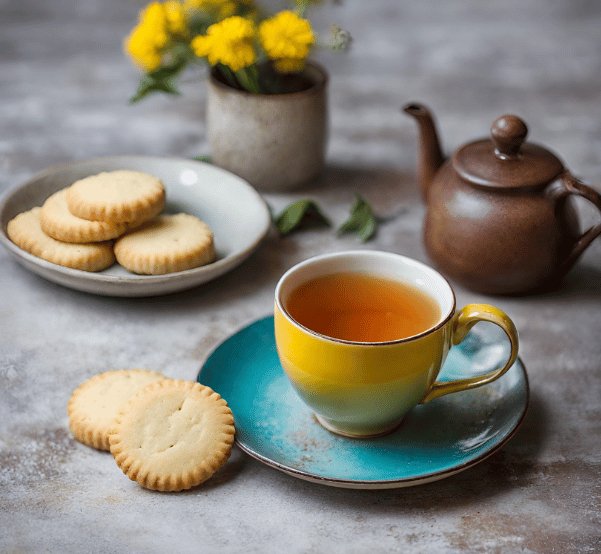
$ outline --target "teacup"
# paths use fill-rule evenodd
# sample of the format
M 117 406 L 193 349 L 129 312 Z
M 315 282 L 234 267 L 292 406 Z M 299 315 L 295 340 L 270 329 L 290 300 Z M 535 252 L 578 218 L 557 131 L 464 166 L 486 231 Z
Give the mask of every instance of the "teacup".
M 275 290 L 275 335 L 278 354 L 283 367 L 294 389 L 324 427 L 332 432 L 349 437 L 371 437 L 385 434 L 395 429 L 409 410 L 418 405 L 447 394 L 479 387 L 499 378 L 512 366 L 518 356 L 518 333 L 512 321 L 502 310 L 487 304 L 469 304 L 457 312 L 453 289 L 443 276 L 423 263 L 397 254 L 377 251 L 351 251 L 317 256 L 295 265 L 282 276 Z M 416 335 L 383 342 L 356 342 L 328 337 L 304 326 L 292 317 L 286 307 L 287 299 L 296 288 L 318 277 L 341 272 L 357 272 L 394 280 L 423 291 L 438 303 L 441 315 L 435 324 Z M 486 321 L 499 325 L 509 340 L 511 349 L 508 359 L 497 369 L 484 374 L 457 380 L 440 382 L 436 379 L 451 347 L 461 342 L 472 327 L 479 321 Z

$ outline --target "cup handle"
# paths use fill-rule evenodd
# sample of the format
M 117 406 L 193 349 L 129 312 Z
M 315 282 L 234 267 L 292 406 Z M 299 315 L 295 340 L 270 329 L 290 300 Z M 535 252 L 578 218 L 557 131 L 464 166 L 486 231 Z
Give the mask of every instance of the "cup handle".
M 435 381 L 423 398 L 420 403 L 425 403 L 444 395 L 474 388 L 491 382 L 502 376 L 514 363 L 518 355 L 518 347 L 519 343 L 517 330 L 513 322 L 505 312 L 491 305 L 485 304 L 468 304 L 459 312 L 455 316 L 453 321 L 452 340 L 453 345 L 459 344 L 475 324 L 481 321 L 487 321 L 495 324 L 503 330 L 510 342 L 511 350 L 509 357 L 505 364 L 500 368 L 478 376 L 446 382 Z

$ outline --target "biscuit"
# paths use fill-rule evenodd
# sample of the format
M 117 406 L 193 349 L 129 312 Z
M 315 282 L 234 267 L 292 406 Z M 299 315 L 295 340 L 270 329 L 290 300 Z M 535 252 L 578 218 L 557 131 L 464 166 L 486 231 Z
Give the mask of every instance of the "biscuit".
M 74 216 L 68 209 L 66 197 L 68 189 L 63 189 L 54 194 L 47 199 L 42 207 L 40 215 L 40 221 L 42 229 L 48 236 L 60 241 L 72 243 L 85 243 L 106 241 L 122 235 L 129 226 L 125 223 L 110 223 L 98 221 L 91 221 Z
M 110 435 L 110 450 L 121 470 L 132 480 L 136 481 L 145 488 L 162 491 L 178 491 L 191 488 L 210 478 L 229 458 L 235 434 L 233 415 L 225 400 L 210 388 L 194 382 L 174 380 L 164 380 L 149 385 L 130 399 L 117 416 L 116 423 Z
M 133 273 L 156 275 L 186 270 L 210 263 L 215 259 L 215 251 L 213 241 L 213 235 L 208 225 L 192 215 L 180 213 L 176 215 L 161 215 L 118 239 L 114 247 L 116 258 L 121 265 Z
M 41 208 L 37 207 L 20 214 L 8 222 L 7 233 L 9 237 L 17 246 L 33 255 L 53 263 L 67 267 L 91 272 L 100 271 L 113 265 L 115 259 L 111 242 L 76 244 L 71 244 L 55 240 L 44 233 L 40 224 L 40 216 Z
M 102 450 L 109 451 L 109 434 L 114 425 L 116 416 L 125 403 L 136 393 L 150 383 L 166 379 L 163 375 L 154 371 L 139 369 L 113 370 L 98 374 L 87 380 L 74 390 L 68 404 L 67 410 L 70 430 L 75 438 L 84 444 Z
M 154 176 L 141 172 L 126 170 L 118 170 L 90 176 L 75 182 L 67 190 L 67 202 L 69 210 L 72 214 L 80 218 L 95 221 L 103 221 L 113 223 L 135 222 L 140 223 L 153 217 L 162 211 L 165 201 L 165 190 L 162 182 Z

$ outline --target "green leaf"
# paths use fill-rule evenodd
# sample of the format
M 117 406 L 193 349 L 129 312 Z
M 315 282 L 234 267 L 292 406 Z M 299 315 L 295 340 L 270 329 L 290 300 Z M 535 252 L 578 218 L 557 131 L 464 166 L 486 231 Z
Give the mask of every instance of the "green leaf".
M 174 95 L 179 95 L 180 93 L 175 84 L 175 79 L 183 69 L 188 61 L 186 50 L 178 51 L 174 50 L 173 54 L 177 54 L 171 63 L 155 71 L 143 75 L 139 83 L 137 91 L 129 100 L 130 103 L 136 103 L 152 92 L 162 92 Z
M 191 158 L 194 160 L 206 163 L 212 163 L 211 158 L 209 155 L 201 155 Z
M 292 203 L 285 208 L 276 218 L 275 223 L 278 230 L 281 235 L 286 235 L 299 228 L 304 224 L 310 223 L 330 226 L 331 224 L 328 218 L 324 215 L 315 201 L 308 199 L 303 199 Z
M 378 224 L 377 220 L 370 205 L 357 193 L 355 202 L 350 211 L 349 218 L 339 227 L 338 232 L 339 235 L 346 233 L 356 232 L 364 243 L 374 236 L 377 230 Z
M 155 77 L 151 74 L 147 74 L 142 77 L 138 86 L 136 93 L 130 98 L 129 102 L 133 104 L 139 101 L 152 92 L 162 92 L 174 95 L 179 95 L 180 93 L 176 87 L 173 78 L 159 78 Z

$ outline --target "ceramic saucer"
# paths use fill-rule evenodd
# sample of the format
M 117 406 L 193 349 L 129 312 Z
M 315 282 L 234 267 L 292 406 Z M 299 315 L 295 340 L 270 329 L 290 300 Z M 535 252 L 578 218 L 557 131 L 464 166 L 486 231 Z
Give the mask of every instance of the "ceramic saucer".
M 445 478 L 475 465 L 499 449 L 512 437 L 526 413 L 529 395 L 528 381 L 524 365 L 519 359 L 501 379 L 483 387 L 442 397 L 413 409 L 394 433 L 371 439 L 349 439 L 332 434 L 319 425 L 310 410 L 299 399 L 290 385 L 279 363 L 274 340 L 273 317 L 267 317 L 251 324 L 227 339 L 212 352 L 202 367 L 198 380 L 219 392 L 228 402 L 235 416 L 237 443 L 242 450 L 263 463 L 298 478 L 335 487 L 374 489 L 406 487 Z M 452 348 L 438 380 L 449 380 L 490 371 L 506 356 L 507 348 L 502 333 L 494 326 L 484 323 L 478 325 L 459 346 Z

